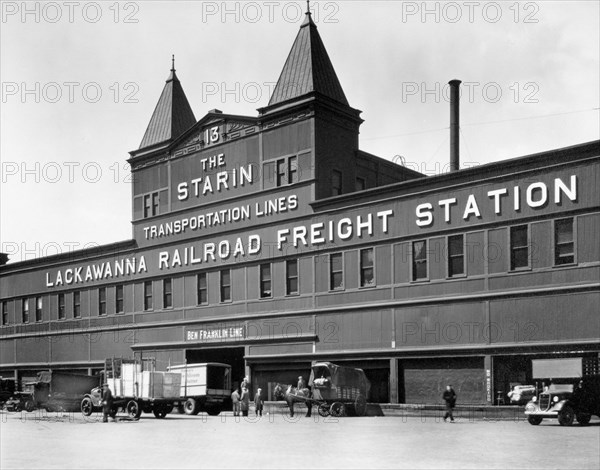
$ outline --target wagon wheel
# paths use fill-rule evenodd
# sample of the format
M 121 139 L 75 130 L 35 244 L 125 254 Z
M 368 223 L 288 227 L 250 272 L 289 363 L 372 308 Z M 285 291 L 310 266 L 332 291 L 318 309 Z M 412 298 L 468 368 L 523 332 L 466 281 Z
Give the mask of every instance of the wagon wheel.
M 332 404 L 330 408 L 330 412 L 331 416 L 336 417 L 340 417 L 345 416 L 345 407 L 343 403 L 337 402 L 332 403 Z
M 363 416 L 366 414 L 367 406 L 366 400 L 364 396 L 362 395 L 358 395 L 356 399 L 354 404 L 356 416 Z
M 318 405 L 318 411 L 319 415 L 323 417 L 327 417 L 330 416 L 330 408 L 328 404 L 326 403 L 322 403 Z

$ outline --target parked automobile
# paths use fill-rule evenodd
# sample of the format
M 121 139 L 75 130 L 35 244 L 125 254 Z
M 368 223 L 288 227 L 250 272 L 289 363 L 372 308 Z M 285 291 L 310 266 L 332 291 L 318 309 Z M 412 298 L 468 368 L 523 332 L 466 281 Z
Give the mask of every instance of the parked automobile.
M 511 391 L 507 395 L 509 398 L 511 404 L 526 404 L 536 393 L 536 387 L 533 385 L 515 385 Z
M 8 411 L 15 412 L 19 412 L 24 410 L 28 412 L 34 411 L 35 407 L 34 395 L 33 392 L 25 392 L 21 391 L 19 392 L 15 392 L 5 403 L 4 408 Z
M 560 425 L 567 426 L 572 425 L 575 419 L 582 425 L 588 424 L 593 414 L 600 417 L 600 375 L 593 375 L 566 383 L 551 384 L 547 390 L 543 392 L 537 397 L 533 397 L 530 402 L 526 405 L 525 410 L 529 423 L 533 425 L 539 425 L 544 418 L 557 418 Z

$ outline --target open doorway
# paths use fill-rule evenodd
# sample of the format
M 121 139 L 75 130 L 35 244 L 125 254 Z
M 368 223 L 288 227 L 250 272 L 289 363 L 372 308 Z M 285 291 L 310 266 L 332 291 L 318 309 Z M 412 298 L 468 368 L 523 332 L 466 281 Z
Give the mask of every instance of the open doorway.
M 232 387 L 238 387 L 241 383 L 245 374 L 244 353 L 244 347 L 220 347 L 222 348 L 204 349 L 206 348 L 186 350 L 186 360 L 188 364 L 198 363 L 213 362 L 225 363 L 232 367 Z

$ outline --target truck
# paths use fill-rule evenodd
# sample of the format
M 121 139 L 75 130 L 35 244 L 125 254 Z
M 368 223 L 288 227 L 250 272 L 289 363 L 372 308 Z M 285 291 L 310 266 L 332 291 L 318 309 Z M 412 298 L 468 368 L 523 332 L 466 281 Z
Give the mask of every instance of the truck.
M 33 409 L 44 409 L 50 412 L 62 412 L 77 411 L 79 408 L 79 404 L 83 396 L 99 383 L 99 376 L 93 376 L 62 371 L 50 370 L 38 372 L 35 381 L 29 382 L 23 384 L 27 389 L 30 394 L 24 409 L 28 411 L 33 411 Z
M 223 363 L 209 362 L 211 363 L 187 364 L 168 367 L 169 371 L 181 374 L 180 404 L 186 414 L 191 415 L 197 415 L 201 410 L 213 416 L 230 407 L 231 383 L 231 366 Z
M 136 359 L 111 358 L 105 360 L 104 370 L 102 374 L 104 383 L 108 385 L 113 397 L 113 405 L 109 414 L 114 418 L 120 409 L 124 410 L 132 419 L 138 419 L 142 413 L 153 413 L 155 417 L 161 419 L 171 412 L 179 398 L 181 383 L 181 374 L 156 371 L 154 360 L 141 361 Z M 103 395 L 102 383 L 87 393 L 80 402 L 80 410 L 84 416 L 90 416 L 93 412 L 102 410 Z
M 165 418 L 175 407 L 190 415 L 195 415 L 204 410 L 210 415 L 217 415 L 228 406 L 230 398 L 231 374 L 231 366 L 219 363 L 189 364 L 169 366 L 166 372 L 156 371 L 154 359 L 150 358 L 143 361 L 135 359 L 113 359 L 105 360 L 104 379 L 113 396 L 113 403 L 110 415 L 114 418 L 119 410 L 124 410 L 131 419 L 138 419 L 143 413 L 152 413 L 159 419 Z M 89 416 L 94 412 L 102 410 L 103 393 L 102 387 L 98 386 L 85 395 L 81 401 L 80 409 L 83 415 Z
M 557 419 L 561 426 L 571 426 L 575 420 L 582 425 L 588 424 L 593 414 L 600 417 L 600 374 L 587 374 L 583 368 L 581 358 L 538 360 L 533 361 L 533 372 L 534 378 L 543 378 L 549 381 L 549 385 L 545 386 L 542 392 L 531 398 L 525 407 L 525 414 L 529 423 L 533 425 L 539 425 L 545 418 Z

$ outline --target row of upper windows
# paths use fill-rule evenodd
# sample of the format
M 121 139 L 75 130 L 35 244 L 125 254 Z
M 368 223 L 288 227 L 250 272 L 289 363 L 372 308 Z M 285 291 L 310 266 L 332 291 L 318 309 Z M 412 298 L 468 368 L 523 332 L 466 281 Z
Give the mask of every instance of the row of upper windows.
M 576 263 L 574 224 L 573 218 L 554 220 L 554 265 L 559 266 Z M 515 271 L 530 267 L 531 246 L 529 225 L 525 224 L 511 227 L 509 240 L 510 270 Z M 449 278 L 465 276 L 465 234 L 447 236 L 446 274 Z M 421 281 L 429 279 L 428 265 L 429 261 L 428 239 L 413 241 L 411 247 L 411 281 Z M 374 248 L 360 249 L 358 266 L 359 286 L 363 288 L 376 286 L 375 263 Z M 329 287 L 331 291 L 344 290 L 344 252 L 329 253 Z M 124 313 L 124 284 L 98 288 L 98 312 L 100 316 L 107 315 L 107 289 L 114 289 L 114 314 Z M 285 260 L 285 295 L 298 295 L 300 278 L 297 259 Z M 273 298 L 272 263 L 265 263 L 258 266 L 259 290 L 259 298 L 264 299 Z M 231 302 L 233 298 L 233 285 L 231 279 L 231 268 L 219 270 L 218 298 L 221 303 Z M 207 271 L 196 274 L 196 305 L 209 305 L 209 281 Z M 162 309 L 173 308 L 173 285 L 172 278 L 164 278 L 162 282 Z M 153 281 L 145 281 L 143 285 L 143 310 L 153 310 L 155 301 Z M 73 318 L 81 318 L 81 291 L 74 291 L 71 299 Z M 30 323 L 29 298 L 22 298 L 21 303 L 21 323 Z M 65 293 L 57 293 L 58 319 L 66 319 Z M 43 297 L 38 295 L 35 299 L 35 322 L 43 321 Z M 2 325 L 8 325 L 8 301 L 2 301 Z

